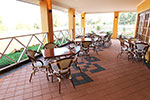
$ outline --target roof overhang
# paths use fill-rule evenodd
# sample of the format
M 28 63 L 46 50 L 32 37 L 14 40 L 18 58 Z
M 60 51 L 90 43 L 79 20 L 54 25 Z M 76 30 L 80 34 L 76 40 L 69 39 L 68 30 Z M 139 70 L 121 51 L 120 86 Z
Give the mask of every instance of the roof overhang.
M 144 0 L 52 0 L 53 8 L 59 9 L 60 10 L 62 8 L 67 8 L 65 9 L 74 8 L 77 12 L 82 13 L 80 12 L 93 13 L 101 13 L 112 12 L 116 11 L 125 12 L 136 11 L 137 7 L 138 4 Z M 41 0 L 19 0 L 17 1 L 21 1 L 33 4 L 39 5 L 40 1 Z

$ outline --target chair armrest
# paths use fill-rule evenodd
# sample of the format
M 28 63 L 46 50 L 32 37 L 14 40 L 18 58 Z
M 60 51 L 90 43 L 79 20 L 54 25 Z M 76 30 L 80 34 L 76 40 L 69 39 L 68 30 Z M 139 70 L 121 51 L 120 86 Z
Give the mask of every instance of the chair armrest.
M 52 61 L 48 63 L 50 64 L 56 63 L 56 60 Z
M 45 64 L 40 60 L 35 60 L 41 62 L 42 66 Z
M 43 54 L 41 52 L 33 51 L 38 54 Z

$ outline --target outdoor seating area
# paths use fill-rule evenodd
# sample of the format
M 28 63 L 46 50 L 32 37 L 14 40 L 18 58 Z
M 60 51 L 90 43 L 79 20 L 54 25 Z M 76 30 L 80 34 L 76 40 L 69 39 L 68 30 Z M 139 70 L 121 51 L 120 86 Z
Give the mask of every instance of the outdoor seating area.
M 61 81 L 63 77 L 68 78 L 70 79 L 72 83 L 74 88 L 75 88 L 74 82 L 73 82 L 71 74 L 71 67 L 74 66 L 77 68 L 78 68 L 82 76 L 82 72 L 83 72 L 78 64 L 78 58 L 81 57 L 83 61 L 83 57 L 85 56 L 89 56 L 88 60 L 92 60 L 92 58 L 90 52 L 91 47 L 92 49 L 92 50 L 96 52 L 98 55 L 99 50 L 102 46 L 104 47 L 105 42 L 103 43 L 100 41 L 105 41 L 107 39 L 105 38 L 110 38 L 110 41 L 106 41 L 109 42 L 111 41 L 111 35 L 107 35 L 107 33 L 102 40 L 102 38 L 99 34 L 98 38 L 97 35 L 93 34 L 91 34 L 90 37 L 84 36 L 81 37 L 83 38 L 78 38 L 64 46 L 58 47 L 56 44 L 52 43 L 46 43 L 41 52 L 43 56 L 43 61 L 35 58 L 36 53 L 40 54 L 40 52 L 36 52 L 28 49 L 26 52 L 26 54 L 32 63 L 32 69 L 31 74 L 29 80 L 29 82 L 31 82 L 33 75 L 40 71 L 45 73 L 48 81 L 49 81 L 49 77 L 51 77 L 51 81 L 53 84 L 53 77 L 56 76 L 59 83 L 59 94 L 61 94 Z
M 109 0 L 109 4 L 107 0 L 15 0 L 7 1 L 2 0 L 0 3 L 0 75 L 0 100 L 150 100 L 150 0 Z M 6 13 L 12 9 L 14 14 Z
M 128 55 L 128 59 L 131 59 L 133 61 L 141 61 L 142 60 L 144 64 L 146 53 L 147 52 L 149 48 L 149 44 L 142 40 L 139 40 L 135 38 L 123 39 L 121 35 L 119 39 L 120 42 L 121 50 L 117 57 L 121 56 L 124 52 L 125 53 Z
M 19 100 L 23 99 L 30 100 L 149 100 L 150 98 L 149 92 L 150 88 L 149 85 L 150 79 L 149 74 L 150 76 L 149 70 L 146 66 L 146 65 L 141 62 L 136 62 L 128 61 L 127 55 L 122 55 L 120 59 L 116 57 L 119 52 L 120 48 L 119 44 L 119 40 L 112 40 L 112 45 L 108 48 L 106 48 L 98 52 L 100 54 L 98 55 L 91 50 L 90 53 L 91 59 L 88 58 L 90 57 L 84 57 L 82 60 L 82 57 L 78 57 L 78 66 L 80 66 L 82 72 L 76 67 L 74 65 L 71 67 L 67 67 L 70 68 L 70 69 L 73 82 L 74 82 L 75 87 L 74 89 L 72 83 L 68 80 L 64 80 L 65 77 L 61 77 L 63 79 L 58 81 L 60 81 L 61 81 L 61 94 L 59 94 L 59 82 L 58 83 L 57 77 L 61 78 L 59 77 L 61 76 L 54 76 L 53 79 L 53 83 L 52 80 L 48 81 L 46 75 L 42 72 L 37 73 L 33 74 L 33 77 L 31 82 L 29 82 L 30 73 L 32 70 L 32 65 L 31 63 L 23 65 L 22 67 L 15 70 L 13 70 L 6 75 L 1 76 L 0 83 L 0 99 L 11 100 L 9 99 Z M 59 61 L 58 59 L 58 64 L 62 63 L 63 66 L 63 62 L 59 62 L 60 60 Z M 70 61 L 66 61 L 69 63 L 72 60 L 70 58 Z M 39 58 L 43 61 L 45 60 L 41 58 Z M 48 79 L 51 79 L 50 75 Z

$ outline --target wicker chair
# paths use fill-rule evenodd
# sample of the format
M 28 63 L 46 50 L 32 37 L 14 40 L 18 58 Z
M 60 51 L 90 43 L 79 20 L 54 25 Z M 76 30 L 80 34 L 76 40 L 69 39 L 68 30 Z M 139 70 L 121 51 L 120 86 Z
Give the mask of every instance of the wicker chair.
M 51 67 L 53 71 L 53 73 L 57 78 L 59 82 L 59 93 L 61 93 L 61 80 L 64 78 L 69 78 L 72 83 L 74 88 L 75 88 L 75 86 L 72 79 L 71 72 L 70 68 L 73 62 L 73 60 L 70 56 L 69 58 L 66 58 L 58 60 L 55 62 L 51 63 Z M 52 81 L 53 83 L 53 80 Z
M 98 51 L 101 46 L 102 46 L 103 42 L 101 37 L 97 35 L 94 35 L 92 39 L 92 45 L 91 46 L 94 51 L 98 54 Z
M 116 56 L 118 57 L 122 55 L 124 53 L 128 53 L 128 46 L 129 45 L 125 44 L 125 40 L 123 39 L 119 39 L 121 48 L 120 53 Z
M 104 43 L 105 48 L 106 47 L 110 47 L 112 43 L 111 40 L 112 34 L 108 35 L 107 34 L 104 38 L 104 42 L 103 40 Z
M 129 38 L 131 39 L 127 39 L 126 41 L 128 44 L 128 61 L 130 59 L 134 60 L 135 52 L 135 44 L 133 44 L 137 41 L 136 40 L 135 38 Z
M 83 35 L 79 35 L 75 38 L 84 38 L 84 36 Z
M 37 60 L 35 57 L 35 54 L 38 53 L 32 50 L 28 50 L 27 49 L 26 54 L 31 61 L 32 63 L 32 71 L 30 77 L 29 82 L 31 82 L 33 74 L 35 75 L 35 73 L 41 71 L 45 73 L 46 73 L 47 80 L 49 81 L 48 72 L 49 70 L 50 72 L 50 67 L 48 63 L 49 62 L 42 62 L 41 60 Z
M 82 51 L 83 55 L 88 55 L 90 57 L 89 53 L 89 49 L 92 42 L 90 41 L 83 41 L 82 44 L 81 49 L 81 53 Z
M 51 42 L 50 42 L 46 44 L 45 43 L 44 49 L 52 49 L 57 47 L 57 45 Z
M 74 53 L 75 54 L 71 56 L 73 60 L 73 64 L 79 69 L 80 73 L 82 73 L 80 66 L 78 66 L 78 59 L 80 51 L 80 47 L 79 46 L 75 48 L 77 50 L 73 51 Z
M 135 46 L 135 59 L 140 60 L 144 60 L 145 58 L 146 52 L 148 51 L 149 45 L 145 43 L 136 43 Z

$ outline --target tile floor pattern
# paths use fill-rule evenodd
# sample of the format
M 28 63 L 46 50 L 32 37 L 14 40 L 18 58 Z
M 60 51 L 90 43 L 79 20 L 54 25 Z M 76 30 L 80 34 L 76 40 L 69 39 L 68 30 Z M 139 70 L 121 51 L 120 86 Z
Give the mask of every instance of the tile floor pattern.
M 21 69 L 15 71 L 4 77 L 0 79 L 0 100 L 54 100 L 150 100 L 150 71 L 146 66 L 146 65 L 141 62 L 136 62 L 128 61 L 126 55 L 121 56 L 123 57 L 118 58 L 116 57 L 119 52 L 120 49 L 118 40 L 113 40 L 113 45 L 109 48 L 104 49 L 103 51 L 99 51 L 99 55 L 98 55 L 92 51 L 91 50 L 91 55 L 96 57 L 97 58 L 101 61 L 97 61 L 96 64 L 101 66 L 101 67 L 105 69 L 105 70 L 99 72 L 93 73 L 86 71 L 85 72 L 93 81 L 88 83 L 76 86 L 76 89 L 73 88 L 71 82 L 68 80 L 63 80 L 62 85 L 62 94 L 58 94 L 58 82 L 54 80 L 54 83 L 48 82 L 45 76 L 45 74 L 41 73 L 37 73 L 33 78 L 32 82 L 30 83 L 28 82 L 31 70 L 30 64 L 26 66 Z M 82 64 L 81 69 L 84 69 L 84 65 L 89 62 L 84 59 L 83 58 L 85 64 Z M 72 67 L 72 74 L 77 73 L 78 70 L 73 69 Z M 82 77 L 78 77 L 77 80 L 82 80 Z M 95 64 L 95 62 L 90 62 L 91 64 Z M 89 70 L 93 70 L 92 66 Z M 80 58 L 81 62 L 83 61 Z

